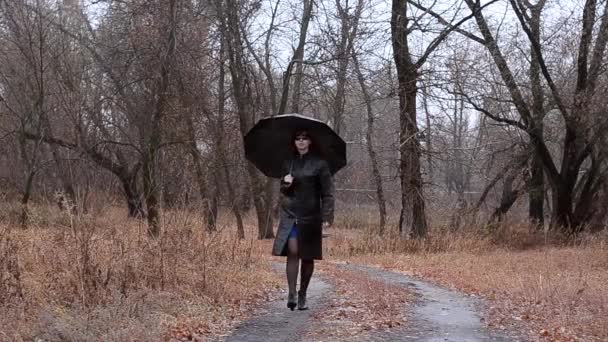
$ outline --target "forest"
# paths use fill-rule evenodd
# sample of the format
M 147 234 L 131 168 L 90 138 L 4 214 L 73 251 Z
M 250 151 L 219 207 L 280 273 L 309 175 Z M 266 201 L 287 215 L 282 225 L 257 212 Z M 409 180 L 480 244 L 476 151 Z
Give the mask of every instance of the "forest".
M 608 247 L 608 163 L 607 68 L 608 1 L 600 0 L 97 0 L 0 0 L 0 317 L 0 341 L 145 340 L 186 341 L 223 340 L 240 324 L 256 317 L 251 311 L 283 296 L 284 274 L 276 272 L 270 250 L 279 219 L 279 180 L 262 175 L 245 157 L 243 137 L 260 119 L 296 112 L 326 122 L 347 144 L 347 165 L 335 175 L 335 222 L 324 240 L 325 261 L 318 267 L 320 280 L 335 294 L 320 301 L 340 301 L 339 294 L 359 294 L 346 314 L 335 307 L 312 312 L 306 322 L 311 327 L 301 340 L 342 340 L 408 324 L 398 303 L 414 303 L 412 293 L 340 264 L 373 265 L 400 272 L 492 302 L 481 313 L 488 328 L 519 333 L 520 340 L 599 341 L 608 338 Z M 376 297 L 373 288 L 383 288 L 384 298 Z

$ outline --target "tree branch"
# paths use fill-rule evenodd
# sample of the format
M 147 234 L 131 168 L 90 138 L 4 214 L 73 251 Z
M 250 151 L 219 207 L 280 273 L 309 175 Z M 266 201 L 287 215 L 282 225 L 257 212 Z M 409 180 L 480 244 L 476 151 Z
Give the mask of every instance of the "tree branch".
M 476 12 L 480 12 L 486 7 L 498 1 L 499 0 L 493 0 L 480 7 L 467 16 L 463 18 L 454 25 L 441 32 L 428 46 L 423 54 L 416 63 L 416 68 L 420 68 L 425 62 L 433 51 L 447 38 L 450 33 L 458 29 L 458 27 L 470 19 L 475 16 Z
M 422 5 L 417 1 L 408 0 L 408 3 L 417 8 L 429 14 L 438 20 L 442 24 L 450 28 L 453 26 L 439 14 L 433 11 L 429 8 L 427 8 Z M 461 34 L 466 37 L 475 41 L 483 45 L 485 44 L 484 39 L 477 36 L 469 32 L 456 27 L 454 31 Z
M 586 87 L 588 72 L 588 60 L 589 48 L 591 43 L 596 10 L 596 0 L 587 0 L 584 6 L 582 22 L 583 24 L 581 39 L 579 46 L 577 64 L 577 69 L 578 73 L 576 87 L 577 93 Z
M 490 118 L 495 121 L 507 124 L 520 129 L 524 131 L 528 131 L 528 128 L 525 123 L 511 119 L 500 117 L 481 107 L 471 99 L 469 95 L 468 95 L 463 92 L 457 92 L 454 94 L 462 96 L 466 99 L 469 104 L 473 106 L 474 109 L 482 113 Z
M 485 200 L 487 196 L 490 191 L 498 182 L 501 179 L 512 169 L 522 168 L 527 162 L 530 154 L 523 154 L 515 158 L 514 162 L 508 163 L 500 170 L 485 188 L 476 204 L 470 211 L 477 211 L 481 206 Z
M 524 18 L 519 8 L 514 0 L 509 0 L 521 24 L 524 31 L 528 37 L 535 52 L 535 56 L 537 59 L 540 66 L 542 72 L 548 85 L 551 90 L 556 104 L 565 119 L 569 117 L 567 109 L 563 101 L 558 89 L 553 80 L 549 72 L 543 57 L 540 42 L 535 39 L 533 34 L 530 29 L 526 23 Z
M 62 147 L 76 151 L 82 152 L 89 156 L 91 159 L 99 165 L 117 175 L 123 175 L 126 170 L 125 166 L 115 162 L 111 159 L 104 156 L 95 149 L 93 148 L 83 148 L 74 143 L 69 142 L 62 139 L 46 136 L 42 136 L 29 132 L 19 132 L 23 137 L 30 140 L 41 141 L 45 143 Z
M 489 51 L 500 73 L 502 79 L 510 94 L 515 106 L 522 117 L 522 118 L 527 126 L 532 117 L 527 104 L 515 80 L 515 78 L 496 41 L 493 36 L 481 11 L 476 11 L 479 7 L 479 2 L 474 0 L 465 0 L 470 9 L 475 13 L 475 17 L 479 28 L 485 40 L 485 44 L 484 44 Z
M 601 20 L 600 28 L 596 40 L 593 52 L 588 74 L 588 82 L 587 86 L 588 94 L 591 95 L 596 86 L 596 82 L 600 74 L 599 70 L 603 63 L 605 53 L 604 55 L 608 39 L 608 1 L 605 5 L 603 14 Z

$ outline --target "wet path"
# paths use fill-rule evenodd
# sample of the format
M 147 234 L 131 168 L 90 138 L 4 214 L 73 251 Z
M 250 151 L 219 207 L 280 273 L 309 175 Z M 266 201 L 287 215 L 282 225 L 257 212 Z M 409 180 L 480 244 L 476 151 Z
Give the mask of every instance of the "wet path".
M 366 272 L 370 277 L 392 284 L 406 287 L 417 295 L 418 299 L 414 305 L 408 309 L 408 326 L 372 335 L 362 336 L 360 340 L 373 341 L 387 341 L 444 342 L 459 342 L 468 341 L 472 342 L 499 341 L 520 341 L 518 337 L 488 331 L 483 324 L 481 318 L 476 309 L 479 305 L 479 300 L 402 274 L 365 266 L 351 265 L 339 265 L 352 271 Z
M 402 341 L 425 342 L 459 342 L 522 341 L 516 334 L 496 333 L 485 328 L 479 315 L 476 310 L 480 303 L 479 299 L 474 298 L 401 274 L 372 267 L 347 264 L 337 266 L 348 270 L 366 274 L 370 277 L 394 285 L 401 286 L 417 295 L 416 303 L 402 309 L 407 312 L 408 321 L 407 325 L 388 330 L 371 332 L 348 340 L 355 341 Z M 262 313 L 240 325 L 226 341 L 262 342 L 307 341 L 305 336 L 306 328 L 310 328 L 315 312 L 323 310 L 328 295 L 335 295 L 330 284 L 314 276 L 309 289 L 309 301 L 311 310 L 303 311 L 291 311 L 286 308 L 286 298 L 268 303 Z M 282 271 L 282 264 L 274 267 Z
M 229 337 L 225 340 L 232 342 L 282 342 L 303 341 L 303 335 L 306 331 L 305 329 L 310 326 L 310 322 L 314 313 L 323 309 L 323 305 L 327 302 L 324 298 L 333 291 L 331 286 L 317 277 L 313 276 L 307 292 L 307 301 L 310 309 L 302 311 L 297 310 L 291 311 L 286 307 L 287 293 L 279 300 L 271 302 L 264 308 L 263 313 L 237 327 L 236 331 Z M 275 265 L 275 269 L 282 272 L 284 269 L 284 265 Z

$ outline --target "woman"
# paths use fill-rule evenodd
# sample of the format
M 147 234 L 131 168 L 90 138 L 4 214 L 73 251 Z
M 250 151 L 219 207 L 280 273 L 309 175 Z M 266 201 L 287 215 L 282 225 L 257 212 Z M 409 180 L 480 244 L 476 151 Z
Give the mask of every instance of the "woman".
M 322 260 L 322 225 L 330 226 L 333 222 L 333 215 L 334 205 L 332 176 L 327 162 L 321 158 L 319 154 L 314 151 L 314 145 L 307 131 L 297 131 L 293 137 L 294 157 L 284 162 L 283 166 L 284 176 L 281 180 L 281 209 L 279 226 L 273 248 L 272 255 L 287 256 L 286 270 L 289 289 L 287 307 L 293 311 L 297 305 L 299 310 L 307 310 L 306 294 L 309 283 L 314 270 L 314 260 Z M 300 288 L 296 296 L 296 284 L 300 259 L 301 261 Z

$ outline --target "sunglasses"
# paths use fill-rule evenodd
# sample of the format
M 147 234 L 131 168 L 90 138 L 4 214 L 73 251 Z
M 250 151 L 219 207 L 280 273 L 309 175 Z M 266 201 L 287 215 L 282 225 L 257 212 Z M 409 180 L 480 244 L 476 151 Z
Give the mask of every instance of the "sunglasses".
M 295 140 L 296 141 L 303 141 L 310 140 L 309 137 L 303 136 L 298 136 L 300 137 L 296 137 Z

